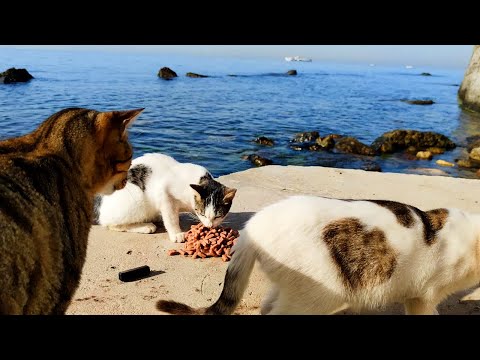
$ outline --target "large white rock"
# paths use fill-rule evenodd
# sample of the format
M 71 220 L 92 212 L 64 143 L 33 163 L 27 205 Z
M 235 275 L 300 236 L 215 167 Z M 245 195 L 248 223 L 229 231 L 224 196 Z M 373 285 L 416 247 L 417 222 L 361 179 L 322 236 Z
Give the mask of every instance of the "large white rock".
M 471 59 L 468 67 L 465 73 L 464 78 L 458 93 L 459 99 L 463 106 L 464 107 L 473 110 L 480 111 L 480 45 L 475 45 Z

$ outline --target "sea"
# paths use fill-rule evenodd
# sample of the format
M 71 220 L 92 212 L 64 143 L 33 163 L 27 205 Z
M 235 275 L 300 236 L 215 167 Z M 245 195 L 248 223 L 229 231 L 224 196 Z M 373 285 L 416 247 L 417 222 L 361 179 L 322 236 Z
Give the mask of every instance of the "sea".
M 465 142 L 468 136 L 480 134 L 480 118 L 477 114 L 461 110 L 457 100 L 457 93 L 465 72 L 464 68 L 418 67 L 414 64 L 408 68 L 403 64 L 384 66 L 366 63 L 348 64 L 318 61 L 306 62 L 288 62 L 283 58 L 247 58 L 155 53 L 1 48 L 0 53 L 0 72 L 12 67 L 27 69 L 34 77 L 29 83 L 0 84 L 0 139 L 18 136 L 32 131 L 45 119 L 65 107 L 83 107 L 101 111 L 146 108 L 129 131 L 135 157 L 152 152 L 166 153 L 181 162 L 191 162 L 205 166 L 215 177 L 255 167 L 245 156 L 256 154 L 272 160 L 274 164 L 361 169 L 365 162 L 376 162 L 384 172 L 428 174 L 467 178 L 478 178 L 474 171 L 460 168 L 439 166 L 434 161 L 440 159 L 455 163 L 455 159 L 466 157 Z M 408 129 L 437 132 L 448 136 L 458 145 L 456 149 L 435 156 L 433 160 L 412 160 L 401 154 L 370 157 L 348 155 L 330 151 L 299 151 L 292 149 L 290 140 L 299 132 L 318 131 L 322 137 L 331 133 L 351 136 L 368 145 L 384 133 L 397 129 Z M 161 67 L 170 67 L 179 77 L 169 81 L 159 78 L 157 74 Z M 432 99 L 436 104 L 425 106 L 406 104 L 402 99 Z M 259 135 L 274 139 L 274 146 L 268 147 L 253 142 Z M 209 78 L 188 78 L 186 72 L 205 74 Z M 287 70 L 297 70 L 297 76 L 285 76 Z M 433 76 L 420 76 L 426 71 Z

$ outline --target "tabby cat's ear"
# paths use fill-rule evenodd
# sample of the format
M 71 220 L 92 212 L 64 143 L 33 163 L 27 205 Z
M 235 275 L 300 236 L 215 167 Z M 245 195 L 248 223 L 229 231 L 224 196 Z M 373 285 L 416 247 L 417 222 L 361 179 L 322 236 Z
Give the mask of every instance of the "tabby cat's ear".
M 200 185 L 194 184 L 190 184 L 190 187 L 195 190 L 198 194 L 199 195 L 203 198 L 205 196 L 203 196 L 205 192 L 205 189 Z
M 223 201 L 226 203 L 231 202 L 233 199 L 236 193 L 237 189 L 233 188 L 230 188 L 226 187 L 224 191 L 224 196 Z
M 132 123 L 144 109 L 136 109 L 134 110 L 120 111 L 100 112 L 97 116 L 95 120 L 95 125 L 97 134 L 97 138 L 100 143 L 104 142 L 112 132 L 113 129 L 119 129 L 122 136 L 125 132 L 127 127 L 131 125 Z
M 113 111 L 112 114 L 112 119 L 116 119 L 114 120 L 117 121 L 121 122 L 121 131 L 122 133 L 126 131 L 126 130 L 140 114 L 144 109 L 145 108 L 141 108 L 139 109 L 130 110 L 122 111 Z

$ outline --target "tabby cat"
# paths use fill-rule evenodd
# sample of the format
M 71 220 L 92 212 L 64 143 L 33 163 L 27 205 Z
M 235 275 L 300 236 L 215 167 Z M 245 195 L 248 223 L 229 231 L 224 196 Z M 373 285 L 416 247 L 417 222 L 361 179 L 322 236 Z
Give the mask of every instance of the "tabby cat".
M 185 314 L 231 314 L 241 300 L 256 259 L 272 283 L 271 289 L 261 308 L 261 314 L 330 314 L 346 308 L 356 311 L 380 309 L 393 302 L 403 303 L 407 314 L 437 314 L 436 306 L 449 295 L 478 284 L 480 280 L 480 214 L 471 214 L 458 209 L 436 209 L 424 212 L 417 208 L 406 204 L 383 200 L 343 200 L 309 196 L 297 196 L 280 201 L 261 210 L 248 221 L 232 251 L 233 256 L 226 273 L 223 290 L 218 300 L 210 307 L 196 310 L 186 305 L 170 301 L 158 301 L 157 308 L 162 311 Z
M 47 119 L 32 133 L 0 142 L 0 314 L 64 314 L 79 283 L 86 254 L 87 242 L 93 215 L 93 198 L 96 193 L 109 194 L 125 186 L 132 157 L 132 148 L 128 141 L 126 129 L 143 109 L 103 112 L 78 108 L 69 108 L 55 113 Z

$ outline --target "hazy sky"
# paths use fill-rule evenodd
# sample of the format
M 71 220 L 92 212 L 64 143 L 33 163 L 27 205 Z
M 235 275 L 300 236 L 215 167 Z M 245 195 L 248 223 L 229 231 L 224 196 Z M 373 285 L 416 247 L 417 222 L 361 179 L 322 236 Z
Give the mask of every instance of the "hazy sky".
M 40 45 L 0 46 L 0 52 L 2 47 L 78 50 L 78 51 L 87 50 L 116 51 L 162 53 L 167 54 L 189 54 L 210 56 L 260 57 L 280 58 L 297 55 L 306 57 L 319 61 L 358 62 L 391 65 L 397 65 L 432 66 L 465 68 L 468 64 L 474 45 L 122 45 L 101 46 L 97 45 Z

